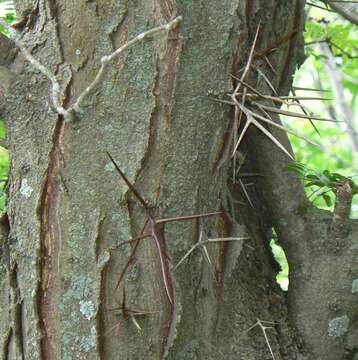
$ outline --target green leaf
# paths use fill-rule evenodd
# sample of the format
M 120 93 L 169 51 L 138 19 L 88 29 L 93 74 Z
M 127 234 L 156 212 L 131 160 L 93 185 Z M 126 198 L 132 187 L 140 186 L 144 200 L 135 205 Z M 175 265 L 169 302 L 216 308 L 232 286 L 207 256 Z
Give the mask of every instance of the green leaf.
M 302 176 L 304 175 L 306 171 L 305 166 L 299 163 L 294 163 L 287 165 L 284 169 L 285 171 L 297 173 L 298 175 Z
M 331 197 L 330 196 L 326 194 L 322 194 L 322 198 L 323 198 L 325 202 L 328 207 L 331 207 L 332 205 Z

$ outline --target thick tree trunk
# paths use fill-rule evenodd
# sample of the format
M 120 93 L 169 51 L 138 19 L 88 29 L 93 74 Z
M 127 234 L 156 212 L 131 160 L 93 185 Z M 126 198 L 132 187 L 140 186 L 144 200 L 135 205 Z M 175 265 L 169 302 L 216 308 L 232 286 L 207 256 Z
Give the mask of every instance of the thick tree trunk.
M 63 86 L 63 105 L 66 109 L 90 83 L 98 71 L 100 59 L 140 32 L 166 22 L 176 14 L 185 18 L 180 27 L 137 44 L 110 65 L 102 81 L 85 101 L 82 112 L 71 122 L 66 122 L 53 110 L 50 82 L 18 53 L 1 59 L 0 83 L 4 98 L 0 103 L 1 116 L 6 120 L 11 158 L 7 216 L 3 221 L 1 264 L 1 353 L 3 359 L 253 359 L 269 359 L 271 350 L 276 359 L 342 359 L 349 354 L 353 360 L 358 347 L 355 338 L 357 313 L 353 306 L 357 290 L 350 287 L 357 274 L 352 268 L 357 249 L 357 224 L 349 223 L 350 234 L 343 218 L 336 232 L 329 232 L 332 215 L 311 208 L 304 196 L 301 184 L 282 171 L 287 159 L 266 139 L 251 129 L 240 151 L 247 154 L 246 167 L 263 173 L 249 193 L 255 209 L 246 204 L 241 188 L 232 184 L 230 162 L 222 160 L 233 117 L 233 109 L 212 99 L 226 99 L 226 93 L 232 91 L 233 78 L 245 65 L 259 22 L 260 28 L 257 51 L 278 47 L 276 51 L 267 55 L 277 74 L 273 73 L 267 61 L 254 55 L 254 65 L 267 75 L 281 93 L 287 93 L 294 68 L 301 60 L 304 1 L 201 0 L 183 1 L 41 1 L 15 1 L 18 13 L 28 16 L 22 40 L 33 56 L 55 73 Z M 217 217 L 167 224 L 162 244 L 167 250 L 161 263 L 154 239 L 143 239 L 120 287 L 115 289 L 130 252 L 130 246 L 112 250 L 116 245 L 137 235 L 145 222 L 145 213 L 116 172 L 106 153 L 110 153 L 159 218 L 222 211 Z M 268 246 L 272 226 L 276 229 L 289 257 L 292 273 L 287 309 L 285 296 L 275 282 L 276 267 Z M 197 241 L 200 233 L 210 238 L 250 236 L 249 240 L 208 244 L 212 266 L 198 249 L 179 267 L 163 277 L 163 268 L 170 260 L 175 265 Z M 132 321 L 110 309 L 121 306 L 124 283 L 127 308 L 154 312 L 135 319 L 143 330 L 139 332 Z M 260 92 L 270 92 L 266 82 L 253 71 L 248 79 Z M 173 305 L 168 296 L 168 281 L 174 283 Z M 274 133 L 284 144 L 287 135 Z M 13 46 L 1 38 L 1 47 Z M 270 327 L 264 334 L 259 324 Z

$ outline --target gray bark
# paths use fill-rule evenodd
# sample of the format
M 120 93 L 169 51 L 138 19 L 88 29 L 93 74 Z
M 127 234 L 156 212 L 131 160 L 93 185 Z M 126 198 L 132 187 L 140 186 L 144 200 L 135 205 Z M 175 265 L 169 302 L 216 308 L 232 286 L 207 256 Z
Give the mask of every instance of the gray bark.
M 33 19 L 23 30 L 23 40 L 30 52 L 57 75 L 63 85 L 64 107 L 70 105 L 95 76 L 101 58 L 140 32 L 167 21 L 174 15 L 183 15 L 184 23 L 167 36 L 157 36 L 134 47 L 113 63 L 75 121 L 67 123 L 51 109 L 50 82 L 18 54 L 0 75 L 0 80 L 6 75 L 12 79 L 2 90 L 5 100 L 0 103 L 1 115 L 6 121 L 11 162 L 7 215 L 2 225 L 0 334 L 2 359 L 270 359 L 269 349 L 259 326 L 247 331 L 258 320 L 275 322 L 266 334 L 276 359 L 344 359 L 348 351 L 352 359 L 357 349 L 354 301 L 357 295 L 352 292 L 352 281 L 358 277 L 352 265 L 357 249 L 357 223 L 345 219 L 334 232 L 330 231 L 331 214 L 314 209 L 305 199 L 301 183 L 281 170 L 288 160 L 267 140 L 251 129 L 240 152 L 248 152 L 246 167 L 261 172 L 265 177 L 256 181 L 250 193 L 256 209 L 241 203 L 244 199 L 239 187 L 231 183 L 230 162 L 225 162 L 217 172 L 233 116 L 233 109 L 210 98 L 224 98 L 233 86 L 231 75 L 244 67 L 259 21 L 262 29 L 257 46 L 258 50 L 268 48 L 284 35 L 299 30 L 268 57 L 277 74 L 260 58 L 255 59 L 255 66 L 265 73 L 282 93 L 287 93 L 295 67 L 302 57 L 303 2 L 198 0 L 194 1 L 64 1 L 38 1 L 29 12 L 29 2 L 15 2 L 19 12 Z M 115 285 L 131 250 L 127 246 L 112 252 L 110 248 L 138 234 L 144 223 L 144 212 L 112 167 L 106 151 L 111 153 L 130 180 L 161 217 L 167 217 L 222 210 L 223 214 L 215 218 L 168 224 L 165 228 L 165 244 L 172 263 L 176 263 L 197 240 L 201 226 L 208 237 L 251 236 L 247 242 L 219 243 L 209 247 L 212 268 L 198 250 L 170 276 L 175 286 L 173 306 L 168 300 L 154 239 L 143 239 L 125 278 L 127 306 L 156 312 L 137 320 L 143 330 L 139 333 L 133 323 L 109 311 L 121 303 L 123 283 L 118 291 Z M 287 301 L 275 282 L 275 265 L 268 247 L 270 230 L 274 225 L 287 252 L 291 268 L 291 284 Z M 335 318 L 349 321 L 348 331 L 328 332 L 328 327 Z M 270 91 L 264 81 L 252 73 L 248 81 L 260 91 Z M 287 136 L 273 132 L 287 145 Z

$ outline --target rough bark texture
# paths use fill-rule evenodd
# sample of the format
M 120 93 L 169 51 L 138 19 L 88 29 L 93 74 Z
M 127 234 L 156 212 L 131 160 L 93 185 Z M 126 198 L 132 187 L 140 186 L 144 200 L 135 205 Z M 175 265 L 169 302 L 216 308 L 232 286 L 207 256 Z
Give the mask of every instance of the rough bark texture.
M 276 359 L 353 359 L 357 354 L 357 311 L 353 306 L 357 296 L 357 272 L 353 267 L 357 257 L 357 223 L 343 219 L 338 228 L 331 228 L 332 214 L 316 210 L 305 199 L 301 184 L 282 170 L 288 160 L 267 140 L 251 129 L 241 150 L 247 153 L 246 167 L 263 173 L 249 192 L 256 209 L 242 203 L 245 199 L 238 185 L 232 185 L 230 164 L 226 162 L 217 170 L 233 116 L 233 109 L 211 100 L 232 90 L 232 78 L 245 64 L 259 21 L 262 28 L 257 46 L 259 51 L 280 42 L 283 35 L 298 31 L 268 57 L 278 73 L 274 75 L 266 62 L 257 57 L 255 63 L 274 83 L 282 94 L 288 91 L 296 64 L 302 62 L 303 1 L 232 0 L 158 1 L 49 1 L 15 1 L 17 12 L 29 18 L 23 30 L 23 41 L 35 57 L 57 74 L 63 86 L 63 105 L 68 107 L 91 81 L 98 70 L 100 59 L 136 34 L 168 20 L 175 14 L 185 18 L 180 28 L 133 47 L 113 64 L 98 87 L 86 101 L 83 112 L 73 123 L 66 123 L 53 111 L 49 94 L 51 84 L 18 53 L 11 63 L 4 61 L 0 72 L 1 88 L 4 98 L 0 103 L 1 116 L 6 120 L 11 159 L 7 214 L 2 227 L 0 279 L 1 283 L 0 330 L 2 359 L 217 359 L 269 359 L 271 354 L 259 327 L 246 331 L 259 320 L 276 322 L 266 332 Z M 170 275 L 175 287 L 174 306 L 168 301 L 156 248 L 153 239 L 143 239 L 125 278 L 127 306 L 156 312 L 136 320 L 143 329 L 140 333 L 129 319 L 120 318 L 111 309 L 120 306 L 123 285 L 116 291 L 116 282 L 130 252 L 129 246 L 110 252 L 111 247 L 136 235 L 142 227 L 146 215 L 116 172 L 106 154 L 111 153 L 130 180 L 161 217 L 165 217 L 222 210 L 221 216 L 196 222 L 171 223 L 165 226 L 165 244 L 172 263 L 176 264 L 197 239 L 201 228 L 208 237 L 251 236 L 244 244 L 238 242 L 213 244 L 208 247 L 214 266 L 209 266 L 199 250 Z M 272 226 L 276 230 L 289 258 L 291 284 L 287 299 L 274 281 L 276 267 L 268 247 Z M 270 91 L 265 82 L 253 73 L 249 80 L 259 91 Z M 289 147 L 286 134 L 274 134 Z M 0 46 L 12 46 L 1 37 Z

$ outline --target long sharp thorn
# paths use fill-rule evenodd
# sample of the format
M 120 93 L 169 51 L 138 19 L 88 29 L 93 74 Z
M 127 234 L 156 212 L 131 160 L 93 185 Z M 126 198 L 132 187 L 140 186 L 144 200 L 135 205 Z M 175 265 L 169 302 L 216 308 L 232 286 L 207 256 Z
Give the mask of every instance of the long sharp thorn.
M 136 317 L 132 315 L 131 317 L 130 315 L 131 320 L 135 326 L 138 330 L 140 333 L 142 330 L 142 329 L 135 318 Z
M 130 255 L 120 275 L 119 279 L 115 288 L 115 290 L 117 290 L 121 282 L 124 277 L 125 273 L 134 257 L 135 254 L 138 246 L 139 244 L 139 240 L 138 240 L 134 243 L 134 247 L 133 247 Z
M 250 205 L 254 210 L 255 208 L 251 200 L 244 184 L 240 178 L 239 181 L 239 182 L 247 199 Z
M 155 228 L 152 231 L 152 236 L 155 240 L 159 255 L 160 262 L 162 275 L 165 288 L 168 298 L 171 304 L 174 304 L 174 291 L 167 259 L 166 257 L 165 250 L 162 245 L 165 244 L 164 237 L 163 233 L 158 231 L 163 231 L 163 229 L 159 230 Z M 160 237 L 161 239 L 158 238 Z
M 255 69 L 262 77 L 266 82 L 273 92 L 273 93 L 277 95 L 277 92 L 272 84 L 267 77 L 260 69 L 256 68 Z
M 248 88 L 257 95 L 261 97 L 266 97 L 263 95 L 253 87 L 251 85 L 244 81 L 240 79 L 235 77 L 236 80 L 238 81 L 247 88 Z
M 247 130 L 251 123 L 250 119 L 249 121 L 248 119 L 243 129 L 241 132 L 240 136 L 235 146 L 233 151 L 232 155 L 233 157 L 238 148 Z
M 134 244 L 132 248 L 131 253 L 120 275 L 119 279 L 115 288 L 115 290 L 117 290 L 132 260 L 133 259 L 140 241 L 144 231 L 145 231 L 146 228 L 149 221 L 149 219 L 147 219 L 143 225 L 140 232 L 140 235 L 135 238 L 134 240 Z M 149 234 L 145 234 L 147 238 L 147 236 L 152 236 Z
M 183 221 L 201 218 L 208 217 L 209 217 L 222 214 L 222 212 L 214 212 L 210 213 L 198 214 L 197 215 L 179 216 L 177 217 L 160 219 L 156 221 L 156 224 L 166 223 L 168 222 Z
M 338 121 L 333 119 L 317 117 L 315 116 L 309 116 L 302 114 L 294 112 L 284 110 L 268 106 L 256 103 L 257 102 L 252 102 L 256 105 L 259 105 L 266 110 L 270 112 L 275 113 L 281 114 L 287 116 L 300 118 L 307 119 L 312 119 L 320 121 L 335 122 L 340 122 Z
M 278 147 L 288 156 L 294 161 L 294 159 L 293 157 L 281 143 L 264 127 L 257 121 L 253 118 L 251 120 L 251 122 L 263 133 Z M 251 117 L 253 116 L 252 115 L 248 115 Z
M 274 122 L 272 118 L 269 113 L 265 111 L 262 107 L 263 106 L 259 106 L 260 111 L 265 115 L 263 116 L 265 116 L 270 120 L 273 122 Z
M 277 72 L 274 67 L 270 61 L 267 56 L 264 56 L 264 60 L 274 74 L 277 75 Z
M 245 80 L 246 77 L 250 69 L 253 58 L 254 53 L 260 29 L 260 24 L 258 24 L 253 43 L 251 47 L 248 59 L 243 73 L 241 77 L 241 80 Z M 241 84 L 239 83 L 236 88 L 234 92 L 235 96 L 239 90 L 241 86 Z
M 201 248 L 209 265 L 209 268 L 212 275 L 215 280 L 216 282 L 217 280 L 217 278 L 215 274 L 214 267 L 213 265 L 207 249 L 205 245 L 202 245 Z
M 321 148 L 321 146 L 314 142 L 292 131 L 288 129 L 283 126 L 276 123 L 256 113 L 250 111 L 246 109 L 246 112 L 250 114 L 252 116 L 269 124 L 280 129 L 281 130 L 291 134 L 306 141 L 307 142 L 319 148 Z
M 118 244 L 118 245 L 113 246 L 108 250 L 115 250 L 122 246 L 127 245 L 125 244 L 130 244 L 138 240 L 144 239 L 144 238 L 152 236 L 149 234 L 144 234 L 142 235 L 136 236 L 136 237 L 130 240 L 124 241 Z
M 148 206 L 147 204 L 135 188 L 130 182 L 125 175 L 121 170 L 109 152 L 106 153 L 115 167 L 117 171 L 125 182 L 129 188 L 138 200 L 143 206 L 146 210 L 148 210 Z
M 298 90 L 312 91 L 315 92 L 331 92 L 331 90 L 319 89 L 315 89 L 311 88 L 301 87 L 293 86 L 293 89 Z
M 212 262 L 207 249 L 205 245 L 201 245 L 202 248 L 206 258 L 207 258 L 208 264 L 211 266 L 213 266 Z
M 296 95 L 296 93 L 294 89 L 292 89 L 292 92 L 294 96 L 294 101 L 297 102 L 304 113 L 308 116 L 309 116 L 309 113 L 305 108 L 300 102 L 299 98 Z M 321 136 L 319 132 L 312 119 L 310 117 L 309 119 L 310 123 L 318 135 L 318 136 L 322 137 Z
M 318 100 L 319 101 L 331 101 L 335 99 L 331 98 L 317 97 L 299 96 L 296 96 L 296 93 L 294 89 L 292 89 L 292 92 L 294 96 L 280 96 L 281 99 L 286 100 L 299 100 L 314 101 Z
M 199 245 L 198 243 L 197 243 L 193 245 L 189 250 L 182 258 L 174 268 L 175 271 L 189 256 Z

